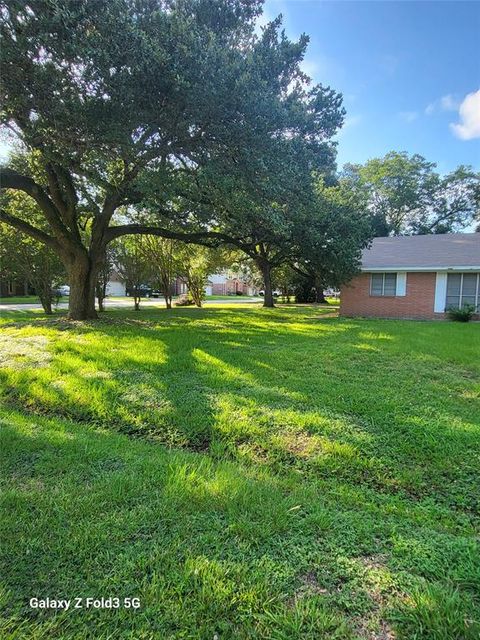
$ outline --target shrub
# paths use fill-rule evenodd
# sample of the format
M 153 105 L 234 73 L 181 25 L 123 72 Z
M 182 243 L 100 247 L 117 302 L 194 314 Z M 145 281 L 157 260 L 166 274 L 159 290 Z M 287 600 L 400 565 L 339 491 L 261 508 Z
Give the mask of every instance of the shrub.
M 468 322 L 472 317 L 475 312 L 475 307 L 470 304 L 466 304 L 460 308 L 451 308 L 447 309 L 447 313 L 449 318 L 454 321 L 464 322 Z
M 194 304 L 194 302 L 192 298 L 187 294 L 182 294 L 175 303 L 175 306 L 190 306 Z

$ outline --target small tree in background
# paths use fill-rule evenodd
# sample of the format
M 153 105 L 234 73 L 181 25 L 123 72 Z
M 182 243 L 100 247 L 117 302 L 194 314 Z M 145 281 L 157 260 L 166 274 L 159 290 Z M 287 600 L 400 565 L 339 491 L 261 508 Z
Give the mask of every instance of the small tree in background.
M 222 251 L 209 249 L 200 245 L 184 244 L 179 248 L 178 255 L 178 275 L 184 278 L 187 284 L 188 292 L 197 307 L 201 307 L 205 296 L 205 288 L 208 282 L 208 276 L 218 270 L 226 266 L 226 260 L 225 255 Z
M 115 243 L 114 252 L 114 261 L 116 269 L 130 290 L 134 300 L 134 309 L 138 311 L 140 307 L 142 286 L 151 276 L 151 268 L 143 250 L 143 238 L 140 236 L 129 237 L 123 238 Z
M 281 294 L 284 302 L 290 303 L 290 298 L 294 295 L 295 279 L 296 273 L 289 264 L 284 264 L 274 270 L 273 281 L 276 288 L 280 289 Z
M 44 245 L 4 224 L 0 224 L 0 259 L 3 274 L 13 279 L 20 278 L 27 281 L 34 289 L 46 314 L 52 314 L 52 306 L 55 297 L 54 288 L 65 276 L 65 271 L 62 264 L 55 254 Z
M 150 265 L 154 283 L 162 292 L 164 296 L 167 309 L 171 309 L 172 305 L 173 289 L 173 283 L 178 271 L 178 262 L 177 255 L 180 249 L 181 243 L 171 239 L 148 235 L 143 237 L 141 245 L 141 249 L 145 258 Z
M 53 287 L 66 277 L 65 269 L 57 255 L 46 245 L 6 224 L 0 224 L 0 259 L 3 274 L 7 275 L 12 278 L 21 278 L 27 281 L 34 289 L 39 298 L 45 313 L 51 314 L 54 298 Z M 32 199 L 21 192 L 14 192 L 8 197 L 2 196 L 0 204 L 5 213 L 13 212 L 29 219 L 40 228 L 42 227 L 42 214 Z

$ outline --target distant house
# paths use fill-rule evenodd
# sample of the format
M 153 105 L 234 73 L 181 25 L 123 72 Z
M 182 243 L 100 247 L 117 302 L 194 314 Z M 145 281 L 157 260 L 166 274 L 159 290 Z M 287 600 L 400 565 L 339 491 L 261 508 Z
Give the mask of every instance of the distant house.
M 340 314 L 346 316 L 440 319 L 444 318 L 446 309 L 463 307 L 467 303 L 475 306 L 478 314 L 480 311 L 480 233 L 450 234 L 376 238 L 369 249 L 363 251 L 361 273 L 341 288 Z
M 106 292 L 107 296 L 112 296 L 121 297 L 126 295 L 126 285 L 119 274 L 115 270 L 110 274 L 110 279 L 107 284 Z
M 5 277 L 0 273 L 0 297 L 19 296 L 23 296 L 33 292 L 31 288 L 26 280 L 20 278 L 16 279 Z
M 239 273 L 228 271 L 223 271 L 225 272 L 210 275 L 208 279 L 208 283 L 206 287 L 206 295 L 245 295 L 252 296 L 258 294 L 257 290 L 253 285 L 246 277 Z

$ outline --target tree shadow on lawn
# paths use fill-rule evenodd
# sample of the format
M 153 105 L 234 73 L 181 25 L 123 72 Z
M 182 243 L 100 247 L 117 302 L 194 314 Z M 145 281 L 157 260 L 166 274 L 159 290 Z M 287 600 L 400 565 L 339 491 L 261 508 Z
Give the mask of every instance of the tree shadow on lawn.
M 294 469 L 299 473 L 421 499 L 430 496 L 460 510 L 476 511 L 478 474 L 473 461 L 479 448 L 472 369 L 452 360 L 446 371 L 444 358 L 452 355 L 438 342 L 442 332 L 459 333 L 455 325 L 370 321 L 320 320 L 306 311 L 297 315 L 290 309 L 273 310 L 210 309 L 162 314 L 147 311 L 133 318 L 124 313 L 109 314 L 105 322 L 83 325 L 63 323 L 62 339 L 52 347 L 54 355 L 51 366 L 4 375 L 11 399 L 23 401 L 35 411 L 52 412 L 154 440 L 164 444 L 206 451 L 218 458 L 226 457 L 268 467 L 277 472 Z
M 22 628 L 28 637 L 111 637 L 111 633 L 154 634 L 158 637 L 225 638 L 296 638 L 301 639 L 371 637 L 396 610 L 400 632 L 408 594 L 427 595 L 442 620 L 441 604 L 453 594 L 457 599 L 447 621 L 461 629 L 458 637 L 475 638 L 463 621 L 473 614 L 475 555 L 467 530 L 456 538 L 439 526 L 443 516 L 448 528 L 448 515 L 425 505 L 404 505 L 391 498 L 369 497 L 366 488 L 352 501 L 351 489 L 339 483 L 334 491 L 296 474 L 274 475 L 260 469 L 183 451 L 171 451 L 73 423 L 12 413 L 2 419 L 4 535 L 2 583 L 6 592 L 4 632 Z M 116 596 L 141 598 L 141 616 L 126 610 L 57 614 L 29 609 L 28 598 L 42 594 L 60 597 Z M 410 636 L 435 624 L 424 611 L 426 621 L 408 618 Z

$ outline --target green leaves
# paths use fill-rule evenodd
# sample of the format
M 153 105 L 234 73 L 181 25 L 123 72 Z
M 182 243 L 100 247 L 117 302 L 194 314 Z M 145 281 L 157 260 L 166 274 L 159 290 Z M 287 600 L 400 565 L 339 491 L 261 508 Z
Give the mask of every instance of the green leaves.
M 478 212 L 480 197 L 480 174 L 475 172 L 469 167 L 460 166 L 452 172 L 443 176 L 435 171 L 436 164 L 428 161 L 419 154 L 409 155 L 405 152 L 400 153 L 392 151 L 382 158 L 376 158 L 369 161 L 364 165 L 347 165 L 344 175 L 358 192 L 362 192 L 367 201 L 379 235 L 389 235 L 439 233 L 459 231 L 471 224 Z

